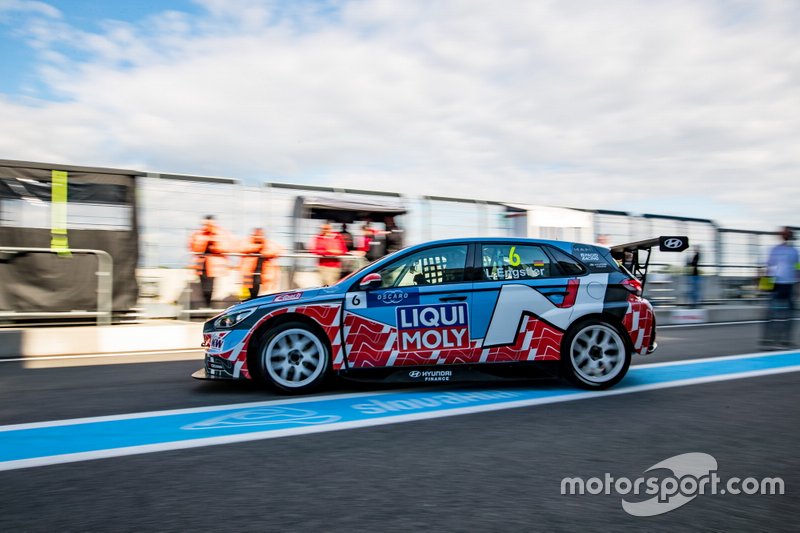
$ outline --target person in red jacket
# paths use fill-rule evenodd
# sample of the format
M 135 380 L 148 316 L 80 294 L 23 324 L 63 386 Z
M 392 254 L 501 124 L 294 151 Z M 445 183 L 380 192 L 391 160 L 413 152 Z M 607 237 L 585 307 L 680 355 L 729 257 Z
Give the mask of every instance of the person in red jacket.
M 199 278 L 205 307 L 210 308 L 214 289 L 214 279 L 223 275 L 227 268 L 227 260 L 224 254 L 228 252 L 229 240 L 225 233 L 216 223 L 212 215 L 207 215 L 203 221 L 202 227 L 190 236 L 189 248 L 193 255 L 193 266 Z
M 282 248 L 276 243 L 268 239 L 261 228 L 255 228 L 245 241 L 240 246 L 240 251 L 243 255 L 239 266 L 242 277 L 242 285 L 248 290 L 250 298 L 254 298 L 261 294 L 267 294 L 280 291 L 280 268 L 276 260 L 282 253 Z
M 319 256 L 319 271 L 322 283 L 325 286 L 335 284 L 341 278 L 342 263 L 338 256 L 343 256 L 347 254 L 347 249 L 344 239 L 341 234 L 333 231 L 330 224 L 326 223 L 321 225 L 319 234 L 314 237 L 311 244 L 310 251 Z

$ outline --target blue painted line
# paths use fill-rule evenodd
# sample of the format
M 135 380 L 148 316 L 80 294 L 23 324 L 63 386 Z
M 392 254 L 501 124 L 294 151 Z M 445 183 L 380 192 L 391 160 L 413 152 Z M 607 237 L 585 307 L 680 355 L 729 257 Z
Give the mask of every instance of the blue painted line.
M 789 367 L 800 364 L 800 352 L 772 354 L 771 355 L 719 360 L 705 360 L 701 362 L 688 362 L 681 364 L 639 368 L 633 366 L 621 384 L 624 388 L 638 385 L 660 383 L 688 379 L 692 379 L 731 374 Z
M 604 393 L 588 392 L 558 384 L 539 385 L 530 388 L 438 390 L 425 389 L 392 393 L 381 393 L 267 402 L 222 408 L 216 407 L 95 419 L 0 427 L 0 470 L 6 469 L 4 463 L 43 459 L 74 454 L 84 454 L 89 459 L 90 453 L 170 444 L 173 449 L 201 444 L 205 439 L 218 439 L 213 444 L 247 439 L 247 435 L 263 438 L 288 432 L 321 431 L 386 423 L 400 415 L 424 414 L 420 418 L 460 414 L 471 409 L 484 410 L 539 400 L 562 401 L 603 395 Z M 765 371 L 800 370 L 800 352 L 728 358 L 674 364 L 632 367 L 627 377 L 610 392 L 617 394 L 680 383 L 689 380 L 711 379 Z

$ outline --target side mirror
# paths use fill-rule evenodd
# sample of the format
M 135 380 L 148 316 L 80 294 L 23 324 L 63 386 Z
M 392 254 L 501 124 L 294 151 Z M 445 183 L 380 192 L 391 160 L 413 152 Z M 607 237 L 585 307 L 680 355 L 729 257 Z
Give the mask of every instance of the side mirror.
M 375 289 L 379 288 L 381 284 L 382 280 L 381 276 L 377 273 L 370 273 L 363 278 L 359 283 L 359 288 L 364 291 Z

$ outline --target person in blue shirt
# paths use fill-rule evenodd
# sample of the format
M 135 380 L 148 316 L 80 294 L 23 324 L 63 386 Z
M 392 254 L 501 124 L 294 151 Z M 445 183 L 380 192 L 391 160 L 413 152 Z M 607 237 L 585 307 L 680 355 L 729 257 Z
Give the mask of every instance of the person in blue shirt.
M 798 267 L 800 263 L 797 249 L 792 245 L 793 233 L 790 228 L 784 227 L 780 233 L 783 242 L 771 249 L 767 263 L 767 275 L 774 280 L 770 303 L 762 335 L 761 344 L 771 348 L 787 348 L 793 346 L 794 291 L 798 281 Z
M 689 277 L 690 281 L 690 290 L 689 294 L 690 304 L 694 307 L 699 307 L 701 296 L 701 282 L 699 265 L 701 256 L 701 250 L 700 246 L 696 246 L 693 255 L 687 263 Z

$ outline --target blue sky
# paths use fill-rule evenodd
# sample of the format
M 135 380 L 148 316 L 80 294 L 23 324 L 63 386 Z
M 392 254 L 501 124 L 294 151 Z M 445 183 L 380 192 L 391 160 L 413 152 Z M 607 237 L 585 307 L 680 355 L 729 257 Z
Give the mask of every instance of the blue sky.
M 0 92 L 9 95 L 37 93 L 45 97 L 53 97 L 48 86 L 40 83 L 37 76 L 40 54 L 32 44 L 26 26 L 33 18 L 42 17 L 61 21 L 65 24 L 89 32 L 102 32 L 111 21 L 119 21 L 134 24 L 146 21 L 149 16 L 160 13 L 168 9 L 194 14 L 202 12 L 200 6 L 188 0 L 118 0 L 108 1 L 76 0 L 41 2 L 4 2 L 0 0 L 0 48 L 3 52 L 3 60 L 0 64 Z M 74 49 L 63 49 L 62 52 L 77 60 L 86 57 Z
M 781 224 L 800 225 L 797 203 L 800 181 L 800 5 L 794 0 L 676 0 L 668 2 L 567 0 L 552 2 L 457 0 L 341 0 L 284 2 L 266 0 L 68 1 L 0 0 L 0 158 L 133 168 L 151 171 L 344 186 L 550 205 L 627 210 L 714 219 L 726 226 L 770 230 Z

